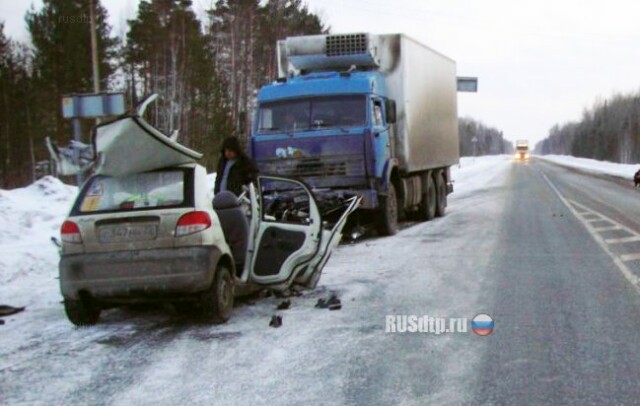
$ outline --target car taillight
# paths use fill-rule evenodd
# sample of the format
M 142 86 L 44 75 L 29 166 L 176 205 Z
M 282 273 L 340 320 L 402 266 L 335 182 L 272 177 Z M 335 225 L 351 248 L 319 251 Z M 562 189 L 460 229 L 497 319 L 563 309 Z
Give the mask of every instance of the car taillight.
M 61 237 L 62 241 L 69 243 L 80 244 L 82 243 L 82 239 L 78 225 L 76 223 L 67 220 L 62 224 L 61 229 Z
M 195 211 L 188 213 L 184 214 L 179 220 L 176 227 L 176 236 L 183 236 L 192 234 L 200 232 L 207 229 L 211 226 L 211 219 L 207 212 L 199 211 Z

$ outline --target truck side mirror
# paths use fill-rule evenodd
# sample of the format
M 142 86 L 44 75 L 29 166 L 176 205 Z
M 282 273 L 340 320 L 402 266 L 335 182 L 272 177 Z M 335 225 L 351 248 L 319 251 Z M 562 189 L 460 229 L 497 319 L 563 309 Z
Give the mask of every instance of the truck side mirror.
M 385 102 L 386 120 L 387 124 L 392 124 L 396 123 L 396 103 L 395 101 L 390 99 L 386 99 Z

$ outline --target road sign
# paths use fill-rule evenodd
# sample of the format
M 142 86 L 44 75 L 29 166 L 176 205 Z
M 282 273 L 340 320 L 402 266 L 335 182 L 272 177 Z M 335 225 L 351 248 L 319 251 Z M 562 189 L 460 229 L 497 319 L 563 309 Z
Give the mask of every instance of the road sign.
M 74 94 L 62 96 L 62 112 L 64 118 L 92 118 L 108 116 L 120 115 L 125 113 L 125 102 L 124 93 L 101 93 L 95 94 Z
M 478 77 L 457 77 L 457 92 L 478 92 Z

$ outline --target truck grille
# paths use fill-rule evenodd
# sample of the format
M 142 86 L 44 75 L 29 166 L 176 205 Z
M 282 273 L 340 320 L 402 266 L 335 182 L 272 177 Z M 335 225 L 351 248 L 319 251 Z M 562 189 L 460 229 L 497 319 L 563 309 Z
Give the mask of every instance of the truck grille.
M 328 57 L 336 56 L 366 54 L 368 51 L 368 39 L 366 34 L 351 34 L 347 35 L 330 35 L 326 37 L 326 53 Z
M 358 155 L 352 156 L 346 155 L 340 156 L 326 156 L 314 158 L 281 158 L 265 160 L 259 163 L 261 173 L 275 174 L 302 178 L 319 177 L 344 176 L 352 177 L 365 175 L 364 167 L 362 157 Z

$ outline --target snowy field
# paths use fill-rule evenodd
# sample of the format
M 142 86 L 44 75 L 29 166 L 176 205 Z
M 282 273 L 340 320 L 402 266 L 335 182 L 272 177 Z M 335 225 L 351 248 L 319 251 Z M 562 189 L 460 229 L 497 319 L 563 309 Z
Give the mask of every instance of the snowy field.
M 77 189 L 49 176 L 24 189 L 0 190 L 0 304 L 27 307 L 24 312 L 5 318 L 0 333 L 0 404 L 171 404 L 264 404 L 279 398 L 281 404 L 371 402 L 342 386 L 344 379 L 357 380 L 358 372 L 381 367 L 366 363 L 371 351 L 382 350 L 390 337 L 383 335 L 385 313 L 406 310 L 425 293 L 415 286 L 428 283 L 434 293 L 429 308 L 441 314 L 466 316 L 475 309 L 473 283 L 460 275 L 438 271 L 451 266 L 453 254 L 445 251 L 463 249 L 469 242 L 471 231 L 458 226 L 477 222 L 478 238 L 488 253 L 496 235 L 485 222 L 501 211 L 501 201 L 482 201 L 483 189 L 503 186 L 513 162 L 511 156 L 464 158 L 452 170 L 455 183 L 446 218 L 405 228 L 395 237 L 370 239 L 351 245 L 340 245 L 327 265 L 317 289 L 293 300 L 290 310 L 278 312 L 274 309 L 281 299 L 270 297 L 236 306 L 229 322 L 219 327 L 182 321 L 171 309 L 117 309 L 105 311 L 98 326 L 76 329 L 65 319 L 57 278 L 58 251 L 50 239 L 59 236 L 59 228 L 75 196 Z M 591 171 L 626 174 L 635 172 L 631 167 L 563 157 L 550 157 L 557 163 L 582 166 Z M 338 294 L 344 306 L 340 312 L 315 309 L 316 300 L 332 292 Z M 448 349 L 448 338 L 441 339 L 431 351 L 456 352 L 470 365 L 474 363 L 472 343 L 467 349 Z M 378 401 L 396 403 L 394 388 L 377 388 Z M 426 265 L 415 253 L 427 245 L 435 251 L 432 264 Z M 405 292 L 407 300 L 397 309 L 384 308 L 393 301 L 390 292 Z M 396 278 L 397 272 L 417 267 L 425 268 L 420 277 Z M 268 328 L 269 318 L 276 313 L 283 315 L 283 326 L 277 329 Z M 429 398 L 429 402 L 455 398 L 455 393 L 442 393 L 441 397 Z M 401 383 L 405 372 L 399 371 L 386 380 Z M 459 376 L 460 370 L 448 365 L 444 375 Z M 331 401 L 330 391 L 340 390 L 342 398 Z M 470 258 L 481 263 L 486 257 Z M 345 366 L 344 359 L 356 360 Z M 455 292 L 446 286 L 457 286 Z

